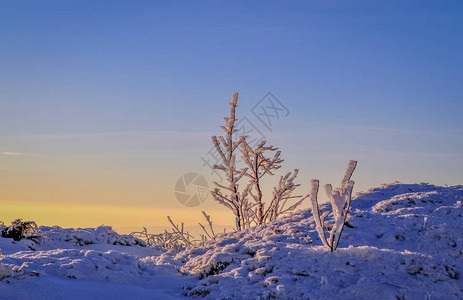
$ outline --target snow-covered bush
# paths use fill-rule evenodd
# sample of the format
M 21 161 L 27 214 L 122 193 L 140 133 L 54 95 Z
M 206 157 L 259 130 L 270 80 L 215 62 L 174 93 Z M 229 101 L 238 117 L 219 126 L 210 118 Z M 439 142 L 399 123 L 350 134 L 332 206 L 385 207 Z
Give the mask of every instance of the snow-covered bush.
M 7 265 L 4 264 L 0 262 L 0 281 L 4 279 L 12 276 L 13 272 L 12 268 L 11 268 Z
M 4 228 L 2 231 L 2 237 L 7 238 L 11 238 L 16 241 L 18 241 L 22 239 L 27 238 L 32 239 L 30 238 L 38 237 L 37 232 L 37 224 L 33 221 L 22 221 L 22 219 L 15 219 L 9 227 Z
M 2 256 L 0 252 L 0 281 L 6 278 L 11 277 L 12 277 L 13 273 L 14 273 L 12 268 L 8 265 L 1 263 Z
M 65 242 L 77 246 L 81 246 L 97 244 L 106 244 L 126 246 L 138 245 L 143 247 L 147 245 L 142 240 L 130 235 L 121 235 L 114 231 L 111 226 L 101 226 L 94 228 L 63 228 L 56 226 L 51 227 L 43 226 L 39 227 L 41 238 L 38 244 L 52 244 L 58 242 Z
M 207 241 L 216 239 L 216 234 L 213 227 L 211 217 L 206 212 L 202 211 L 202 213 L 207 223 L 206 226 L 200 223 L 198 223 L 204 233 L 200 235 L 199 239 L 192 235 L 187 231 L 185 229 L 183 221 L 179 226 L 173 222 L 170 216 L 166 217 L 172 226 L 171 232 L 166 230 L 161 233 L 148 233 L 147 229 L 144 226 L 142 231 L 129 233 L 131 236 L 141 240 L 146 243 L 146 245 L 153 247 L 160 247 L 166 250 L 182 250 L 188 247 L 197 246 Z
M 180 250 L 186 247 L 181 238 L 179 238 L 179 235 L 173 232 L 168 232 L 166 229 L 163 233 L 154 234 L 148 233 L 146 228 L 143 228 L 143 231 L 137 232 L 132 232 L 131 235 L 138 238 L 142 239 L 148 246 L 154 247 L 158 246 L 164 249 L 169 250 Z
M 349 211 L 354 181 L 350 180 L 357 164 L 357 161 L 350 160 L 348 164 L 347 168 L 341 183 L 340 187 L 333 190 L 332 186 L 329 184 L 324 185 L 325 191 L 330 201 L 332 209 L 332 212 L 326 211 L 320 216 L 318 202 L 317 198 L 319 186 L 319 182 L 317 179 L 311 180 L 310 203 L 311 201 L 312 211 L 316 225 L 316 229 L 323 244 L 332 251 L 336 250 L 338 246 L 340 237 Z M 334 221 L 329 232 L 329 239 L 326 238 L 325 231 L 328 227 L 325 223 L 325 219 L 331 212 Z
M 9 264 L 5 264 L 2 262 L 3 258 L 2 254 L 0 252 L 0 281 L 4 280 L 5 278 L 18 277 L 22 272 L 22 268 L 27 265 L 24 262 L 21 266 L 17 266 Z
M 267 147 L 265 139 L 253 148 L 246 142 L 246 136 L 233 137 L 236 131 L 235 124 L 236 119 L 235 112 L 237 105 L 238 93 L 234 93 L 229 104 L 229 117 L 225 117 L 225 126 L 220 126 L 226 135 L 218 137 L 213 135 L 212 141 L 221 159 L 221 164 L 213 167 L 225 173 L 228 186 L 213 182 L 217 187 L 211 193 L 214 199 L 219 203 L 225 206 L 234 213 L 236 230 L 247 229 L 253 225 L 259 225 L 274 220 L 281 215 L 293 211 L 307 196 L 291 196 L 295 189 L 299 185 L 294 183 L 298 170 L 288 173 L 280 178 L 278 185 L 274 188 L 271 200 L 266 207 L 261 186 L 262 177 L 269 175 L 274 175 L 273 171 L 279 169 L 283 161 L 280 157 L 281 152 L 271 145 Z M 236 166 L 236 151 L 239 146 L 242 158 L 247 167 L 238 170 Z M 294 198 L 299 198 L 293 205 L 286 207 L 287 201 Z M 249 179 L 246 185 L 238 185 L 244 177 Z M 273 157 L 266 157 L 268 152 L 274 153 Z
M 158 246 L 163 248 L 167 250 L 180 250 L 193 245 L 196 241 L 192 235 L 190 235 L 188 231 L 185 231 L 183 222 L 179 225 L 175 224 L 168 215 L 168 219 L 172 227 L 172 231 L 170 232 L 166 230 L 162 233 L 154 234 L 148 233 L 147 229 L 144 226 L 143 231 L 137 232 L 133 232 L 129 235 L 131 235 L 142 240 L 149 246 L 153 247 Z

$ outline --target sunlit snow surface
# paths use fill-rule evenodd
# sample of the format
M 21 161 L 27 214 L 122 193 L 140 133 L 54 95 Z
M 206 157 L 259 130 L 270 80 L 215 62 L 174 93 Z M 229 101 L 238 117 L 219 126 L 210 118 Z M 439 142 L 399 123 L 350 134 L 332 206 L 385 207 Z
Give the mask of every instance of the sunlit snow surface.
M 12 243 L 12 239 L 0 238 L 0 248 L 4 256 L 2 263 L 9 268 L 23 266 L 20 272 L 0 282 L 0 297 L 7 299 L 130 299 L 175 299 L 189 296 L 216 299 L 429 299 L 463 299 L 463 187 L 438 187 L 426 184 L 394 184 L 383 186 L 358 195 L 352 202 L 352 208 L 337 251 L 332 253 L 324 249 L 316 233 L 310 211 L 301 211 L 268 224 L 243 231 L 219 236 L 216 240 L 181 252 L 166 251 L 145 247 L 132 237 L 118 235 L 105 227 L 94 229 L 66 229 L 41 227 L 42 238 L 39 244 L 29 240 Z M 328 207 L 322 204 L 322 211 Z

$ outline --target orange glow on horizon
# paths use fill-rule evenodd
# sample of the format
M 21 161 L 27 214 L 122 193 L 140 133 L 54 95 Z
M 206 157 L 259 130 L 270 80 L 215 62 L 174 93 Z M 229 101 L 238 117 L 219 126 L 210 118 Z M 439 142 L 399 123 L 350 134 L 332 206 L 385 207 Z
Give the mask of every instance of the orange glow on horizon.
M 204 219 L 201 213 L 201 208 L 195 209 L 176 209 L 145 207 L 91 205 L 85 204 L 81 205 L 69 204 L 33 203 L 2 203 L 2 209 L 1 220 L 8 226 L 12 220 L 20 218 L 35 221 L 38 225 L 83 228 L 104 225 L 112 226 L 118 233 L 127 233 L 147 227 L 150 232 L 154 233 L 158 230 L 161 231 L 165 228 L 171 228 L 167 220 L 167 216 L 171 216 L 174 222 L 179 224 L 184 221 L 186 227 L 196 227 L 199 222 L 203 223 Z M 229 228 L 233 223 L 233 217 L 230 212 L 222 210 L 206 210 L 210 214 L 215 227 L 223 230 L 223 226 Z

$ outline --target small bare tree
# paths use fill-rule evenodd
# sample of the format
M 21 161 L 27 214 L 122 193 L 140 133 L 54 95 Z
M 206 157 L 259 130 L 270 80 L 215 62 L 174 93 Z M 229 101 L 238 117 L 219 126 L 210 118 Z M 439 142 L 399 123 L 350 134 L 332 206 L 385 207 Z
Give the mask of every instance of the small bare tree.
M 247 199 L 248 187 L 245 188 L 240 191 L 238 182 L 246 173 L 246 169 L 237 170 L 235 162 L 236 158 L 235 152 L 241 143 L 245 140 L 246 136 L 241 136 L 235 141 L 233 137 L 236 131 L 235 126 L 236 119 L 235 116 L 235 110 L 237 106 L 238 93 L 233 93 L 232 100 L 229 104 L 229 117 L 225 117 L 225 126 L 219 126 L 224 132 L 224 136 L 212 136 L 212 142 L 221 158 L 222 163 L 218 165 L 214 165 L 214 169 L 225 171 L 228 187 L 215 182 L 213 183 L 217 186 L 211 193 L 214 199 L 219 203 L 230 209 L 235 214 L 235 225 L 237 230 L 243 229 L 249 226 L 249 217 L 246 215 L 250 208 L 250 204 Z M 227 191 L 225 194 L 223 191 Z
M 211 193 L 215 200 L 234 212 L 237 230 L 248 228 L 253 225 L 259 225 L 274 220 L 280 215 L 294 210 L 308 196 L 291 196 L 295 189 L 299 185 L 294 183 L 298 170 L 288 173 L 280 178 L 278 185 L 274 187 L 272 200 L 266 208 L 263 198 L 263 193 L 261 187 L 261 178 L 266 175 L 274 175 L 273 171 L 279 169 L 283 161 L 280 157 L 281 152 L 272 145 L 266 146 L 266 141 L 262 141 L 253 149 L 246 141 L 247 136 L 239 136 L 234 139 L 235 127 L 235 110 L 237 106 L 238 93 L 234 93 L 230 104 L 230 116 L 225 118 L 225 126 L 220 127 L 226 135 L 218 137 L 213 136 L 212 141 L 223 163 L 214 166 L 214 169 L 225 171 L 228 187 L 215 182 L 216 187 Z M 236 165 L 236 151 L 239 146 L 242 158 L 247 167 L 237 170 Z M 238 182 L 245 176 L 249 179 L 247 185 L 240 190 Z M 286 202 L 292 198 L 300 198 L 296 203 L 286 208 Z M 267 152 L 274 152 L 273 158 L 267 158 Z
M 280 215 L 291 211 L 301 204 L 304 199 L 309 196 L 292 196 L 293 191 L 300 185 L 293 183 L 299 170 L 295 169 L 292 173 L 288 172 L 285 176 L 281 176 L 278 185 L 274 187 L 272 199 L 267 208 L 265 205 L 261 184 L 262 177 L 266 175 L 274 175 L 273 171 L 279 169 L 284 160 L 280 158 L 281 151 L 280 151 L 272 145 L 266 146 L 266 140 L 261 141 L 253 150 L 248 144 L 245 139 L 240 145 L 242 154 L 242 158 L 248 168 L 245 175 L 249 178 L 248 195 L 253 199 L 254 203 L 250 210 L 250 216 L 252 221 L 258 225 L 274 220 Z M 291 206 L 285 209 L 286 202 L 292 198 L 302 198 Z M 275 152 L 272 158 L 266 158 L 266 151 Z
M 325 221 L 326 217 L 331 213 L 328 211 L 324 212 L 320 217 L 318 201 L 317 198 L 319 186 L 319 180 L 315 179 L 311 180 L 310 200 L 312 208 L 312 213 L 315 219 L 316 229 L 323 244 L 332 251 L 336 250 L 338 246 L 340 237 L 350 208 L 351 197 L 354 184 L 350 179 L 357 165 L 357 161 L 350 160 L 341 183 L 340 187 L 333 190 L 330 184 L 325 185 L 325 191 L 329 199 L 331 204 L 334 223 L 329 232 L 329 239 L 326 238 L 325 233 L 325 228 L 327 228 Z

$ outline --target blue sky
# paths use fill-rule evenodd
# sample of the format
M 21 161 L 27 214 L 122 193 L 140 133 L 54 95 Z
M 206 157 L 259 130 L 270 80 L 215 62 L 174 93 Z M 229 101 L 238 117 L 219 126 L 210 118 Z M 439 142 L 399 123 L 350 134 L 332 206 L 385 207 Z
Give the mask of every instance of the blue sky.
M 235 91 L 240 93 L 239 115 L 252 116 L 250 109 L 270 90 L 290 111 L 289 116 L 278 121 L 272 131 L 262 129 L 270 142 L 282 148 L 286 163 L 284 169 L 300 168 L 302 188 L 308 189 L 308 179 L 316 177 L 334 183 L 338 181 L 348 159 L 360 160 L 356 178 L 358 191 L 396 180 L 407 182 L 425 181 L 438 184 L 461 184 L 463 177 L 463 98 L 463 3 L 459 1 L 389 1 L 380 3 L 369 1 L 184 1 L 2 1 L 0 5 L 0 153 L 0 176 L 4 181 L 0 197 L 9 201 L 46 201 L 54 202 L 145 205 L 179 208 L 172 195 L 174 181 L 184 172 L 197 171 L 209 176 L 200 159 L 210 147 L 210 135 L 219 133 L 217 127 L 227 113 L 227 102 Z M 210 197 L 203 208 L 219 209 Z

